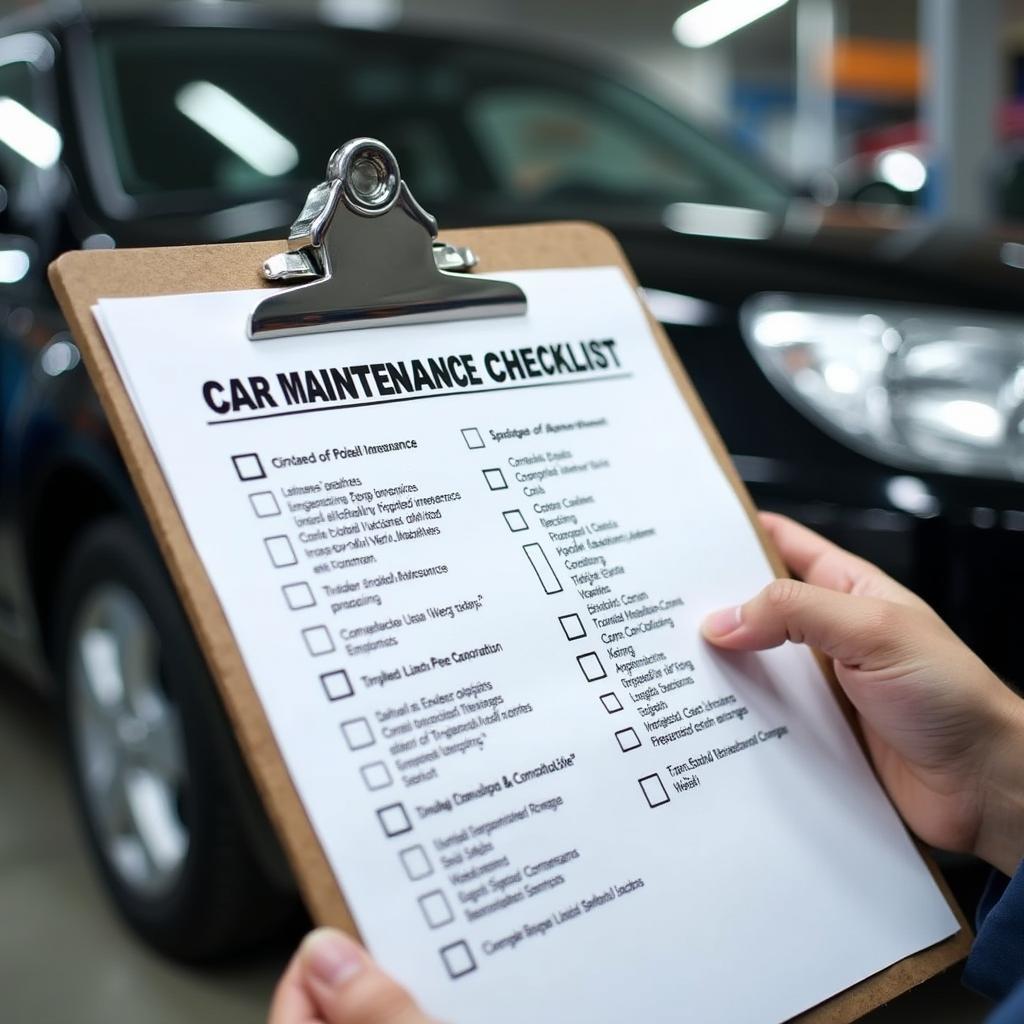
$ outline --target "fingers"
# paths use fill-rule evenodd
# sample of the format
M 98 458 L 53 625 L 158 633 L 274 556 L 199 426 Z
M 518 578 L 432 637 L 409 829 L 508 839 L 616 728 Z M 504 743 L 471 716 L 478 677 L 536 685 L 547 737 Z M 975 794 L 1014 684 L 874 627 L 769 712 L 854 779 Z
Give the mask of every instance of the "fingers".
M 305 985 L 299 955 L 295 954 L 275 989 L 267 1024 L 319 1024 L 318 1014 Z
M 847 666 L 863 668 L 888 666 L 907 654 L 907 620 L 911 612 L 887 601 L 850 595 L 788 579 L 777 579 L 746 604 L 712 613 L 703 623 L 702 632 L 709 641 L 719 647 L 736 650 L 760 650 L 778 646 L 787 640 L 815 647 Z
M 429 1024 L 430 1019 L 420 1011 L 406 990 L 380 969 L 357 943 L 334 929 L 320 928 L 308 935 L 296 956 L 298 967 L 316 1012 L 312 1019 L 323 1024 Z M 271 1024 L 301 1024 L 303 1017 L 279 1021 L 272 1017 Z
M 885 598 L 904 604 L 923 605 L 919 598 L 869 562 L 850 553 L 811 530 L 784 516 L 763 512 L 759 514 L 760 522 L 778 549 L 783 560 L 792 573 L 810 584 L 847 593 Z

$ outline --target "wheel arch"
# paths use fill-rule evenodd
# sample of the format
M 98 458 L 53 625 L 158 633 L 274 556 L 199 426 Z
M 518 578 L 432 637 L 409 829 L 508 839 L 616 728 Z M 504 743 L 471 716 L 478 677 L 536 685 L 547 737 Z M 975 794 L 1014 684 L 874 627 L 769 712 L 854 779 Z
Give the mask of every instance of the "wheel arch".
M 123 470 L 98 459 L 77 455 L 52 458 L 46 469 L 39 474 L 30 490 L 22 510 L 22 529 L 29 586 L 45 655 L 52 669 L 52 637 L 55 598 L 62 572 L 75 542 L 92 524 L 105 517 L 119 515 L 129 519 L 143 531 L 148 532 L 148 526 L 140 504 Z

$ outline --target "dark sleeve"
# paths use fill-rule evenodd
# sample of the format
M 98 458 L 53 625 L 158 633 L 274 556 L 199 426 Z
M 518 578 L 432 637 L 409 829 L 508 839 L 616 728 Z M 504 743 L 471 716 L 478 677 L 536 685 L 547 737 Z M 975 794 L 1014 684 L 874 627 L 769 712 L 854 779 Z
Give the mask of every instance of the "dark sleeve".
M 1023 995 L 1018 988 L 1024 981 L 1024 862 L 1010 879 L 996 873 L 991 877 L 980 902 L 976 920 L 977 936 L 964 972 L 963 981 L 970 988 L 994 1000 L 1005 1000 L 1017 988 L 1013 1004 Z M 1001 1008 L 994 1019 L 1000 1022 L 1024 1020 L 1024 1016 L 1002 1017 L 1003 1011 L 1012 1009 L 1009 1005 Z
M 1010 994 L 999 1006 L 987 1020 L 985 1024 L 1024 1024 L 1024 981 L 1015 987 Z

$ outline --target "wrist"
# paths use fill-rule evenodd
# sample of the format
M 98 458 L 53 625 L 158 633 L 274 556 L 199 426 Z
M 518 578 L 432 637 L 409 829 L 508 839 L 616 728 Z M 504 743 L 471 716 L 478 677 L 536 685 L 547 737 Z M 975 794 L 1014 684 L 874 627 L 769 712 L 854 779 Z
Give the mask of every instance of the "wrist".
M 973 852 L 979 857 L 1008 876 L 1014 874 L 1024 857 L 1024 701 L 1007 689 L 998 712 L 995 736 L 982 781 L 981 797 L 982 803 L 981 821 Z

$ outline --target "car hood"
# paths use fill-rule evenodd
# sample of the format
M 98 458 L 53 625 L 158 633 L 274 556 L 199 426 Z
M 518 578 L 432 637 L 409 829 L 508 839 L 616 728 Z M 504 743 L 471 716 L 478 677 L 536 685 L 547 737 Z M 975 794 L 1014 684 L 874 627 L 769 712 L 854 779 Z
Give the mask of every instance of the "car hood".
M 759 237 L 732 237 L 668 227 L 663 223 L 607 219 L 603 222 L 618 236 L 645 286 L 687 291 L 698 282 L 703 296 L 725 301 L 760 291 L 785 291 L 962 306 L 1017 313 L 1024 309 L 1024 244 L 1021 230 L 996 228 L 986 231 L 933 221 L 918 214 L 844 205 L 829 207 L 796 200 L 783 216 L 765 220 Z

